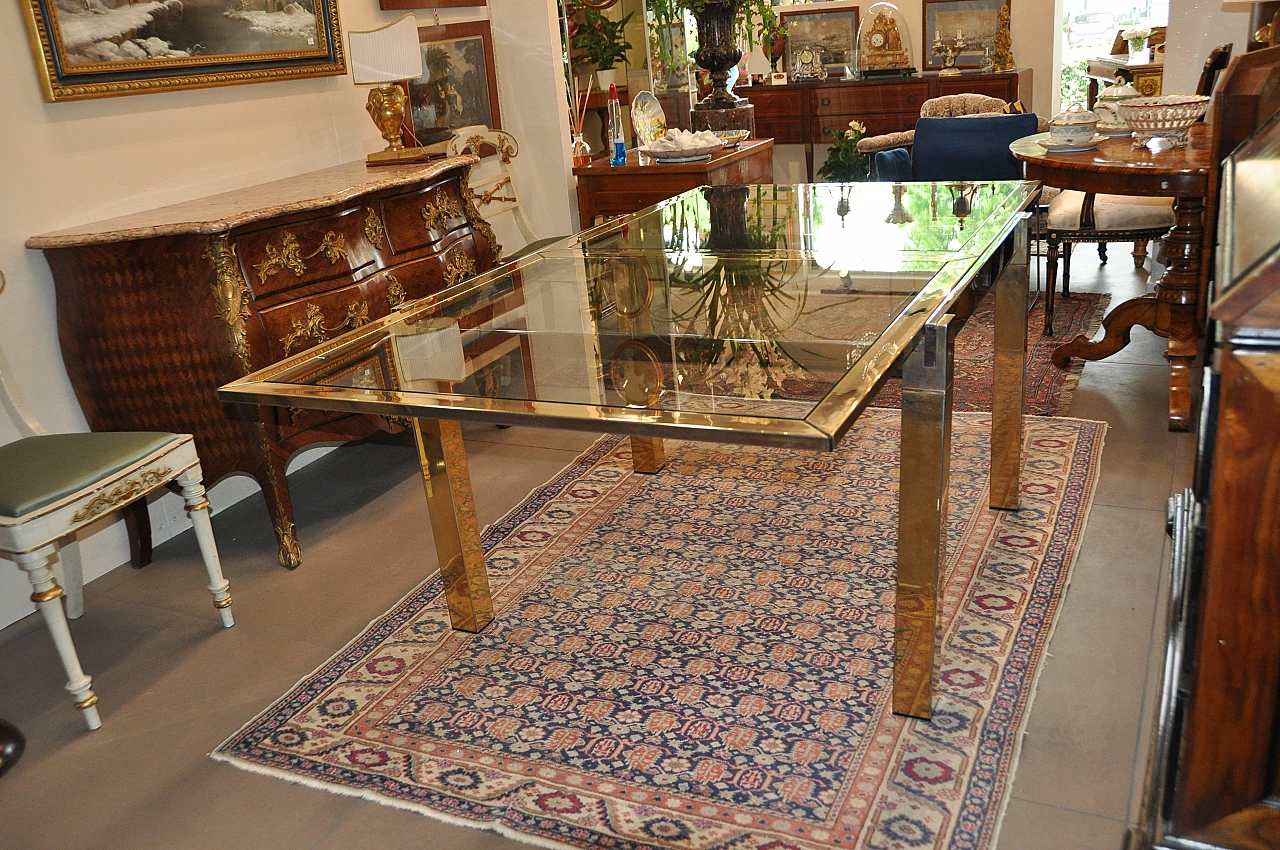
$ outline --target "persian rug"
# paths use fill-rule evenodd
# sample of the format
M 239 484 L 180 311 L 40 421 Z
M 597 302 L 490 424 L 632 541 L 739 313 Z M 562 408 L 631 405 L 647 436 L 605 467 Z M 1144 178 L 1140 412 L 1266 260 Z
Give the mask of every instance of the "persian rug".
M 1021 510 L 1011 513 L 986 508 L 989 415 L 963 412 L 955 417 L 940 687 L 931 723 L 891 714 L 898 413 L 872 409 L 859 420 L 837 452 L 824 454 L 670 441 L 667 467 L 657 475 L 634 475 L 625 438 L 605 437 L 483 535 L 498 616 L 480 635 L 451 631 L 439 578 L 425 582 L 211 754 L 239 767 L 555 847 L 718 850 L 832 850 L 836 848 L 990 848 L 994 843 L 1035 682 L 1072 567 L 1096 483 L 1106 424 L 1058 418 L 1028 418 Z
M 1055 301 L 1055 334 L 1051 337 L 1043 335 L 1044 317 L 1044 298 L 1038 299 L 1028 318 L 1029 331 L 1026 364 L 1026 413 L 1042 416 L 1060 416 L 1068 412 L 1085 362 L 1076 358 L 1065 370 L 1054 366 L 1050 358 L 1054 349 L 1082 333 L 1091 339 L 1099 329 L 1110 299 L 1108 294 L 1082 292 Z M 989 293 L 979 304 L 955 340 L 955 411 L 990 411 L 992 403 L 991 387 L 994 357 L 994 298 Z M 881 390 L 872 403 L 878 407 L 901 407 L 901 386 L 899 380 L 891 379 Z

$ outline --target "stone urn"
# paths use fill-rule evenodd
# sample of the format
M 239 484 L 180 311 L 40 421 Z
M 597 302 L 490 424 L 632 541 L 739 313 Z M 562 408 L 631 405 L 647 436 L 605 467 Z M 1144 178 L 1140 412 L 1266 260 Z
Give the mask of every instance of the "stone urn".
M 698 64 L 709 71 L 712 84 L 711 92 L 696 105 L 697 110 L 741 108 L 747 106 L 747 100 L 733 94 L 727 87 L 729 72 L 741 59 L 742 52 L 734 40 L 734 22 L 738 9 L 737 0 L 714 0 L 705 5 L 696 15 L 699 45 L 694 57 Z

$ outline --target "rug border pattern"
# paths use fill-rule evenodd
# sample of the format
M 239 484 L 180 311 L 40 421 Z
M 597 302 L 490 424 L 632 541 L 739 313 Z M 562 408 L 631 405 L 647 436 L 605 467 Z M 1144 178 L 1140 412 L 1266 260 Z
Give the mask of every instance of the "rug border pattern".
M 1073 568 L 1090 505 L 1080 499 L 1086 493 L 1091 504 L 1106 424 L 1072 419 L 1080 424 L 1078 449 L 1069 456 L 1072 467 L 1065 476 L 1070 485 L 1058 511 L 1051 537 L 1052 564 L 1043 563 L 1032 594 L 1043 608 L 1028 607 L 1028 617 L 1021 622 L 982 729 L 973 764 L 974 775 L 967 784 L 962 804 L 956 818 L 950 847 L 976 850 L 995 840 L 1008 798 L 1004 788 L 1013 782 L 1008 767 L 1015 762 L 1053 624 Z M 422 813 L 448 822 L 497 832 L 520 841 L 556 848 L 575 847 L 540 832 L 519 832 L 497 819 L 476 820 L 451 814 L 426 801 L 438 795 L 425 796 L 422 802 L 312 778 L 225 752 L 244 734 L 272 715 L 287 716 L 333 682 L 344 660 L 354 652 L 366 652 L 388 638 L 408 615 L 442 595 L 439 575 L 424 580 L 334 654 L 216 748 L 211 758 L 290 781 Z M 605 435 L 481 534 L 486 551 L 498 545 L 565 490 L 568 485 L 614 450 L 626 438 L 616 435 Z M 650 846 L 614 836 L 596 836 L 605 839 L 601 846 L 641 849 Z M 978 418 L 991 414 L 971 413 L 963 415 Z M 1070 562 L 1064 563 L 1064 552 L 1072 553 Z M 1061 417 L 1027 417 L 1031 419 L 1065 419 Z M 1026 689 L 1028 675 L 1032 675 L 1031 689 Z M 972 793 L 975 787 L 984 789 L 984 793 Z

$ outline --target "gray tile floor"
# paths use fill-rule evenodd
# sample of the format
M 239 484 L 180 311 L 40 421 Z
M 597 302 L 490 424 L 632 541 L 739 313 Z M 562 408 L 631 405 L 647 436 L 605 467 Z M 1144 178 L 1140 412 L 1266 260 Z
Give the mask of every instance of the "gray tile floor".
M 190 534 L 159 547 L 155 564 L 142 571 L 120 568 L 86 587 L 86 614 L 72 626 L 86 668 L 94 678 L 105 726 L 88 735 L 63 691 L 63 676 L 42 623 L 33 616 L 0 631 L 0 715 L 17 723 L 29 736 L 28 754 L 0 784 L 0 848 L 272 848 L 430 848 L 434 850 L 509 850 L 527 846 L 496 835 L 246 772 L 205 757 L 212 748 L 337 649 L 436 567 L 414 455 L 404 444 L 386 440 L 348 447 L 298 472 L 293 486 L 306 562 L 294 573 L 279 569 L 262 501 L 251 498 L 215 517 L 216 534 L 235 599 L 236 628 L 219 629 Z M 1137 813 L 1154 692 L 1164 557 L 1164 500 L 1189 481 L 1193 439 L 1165 431 L 1167 370 L 1158 340 L 1138 329 L 1130 346 L 1111 360 L 1086 366 L 1071 415 L 1110 422 L 1098 493 L 1025 736 L 998 850 L 1119 850 L 1125 829 Z M 482 523 L 492 522 L 592 443 L 591 435 L 513 428 L 467 428 L 471 474 Z M 1111 291 L 1114 303 L 1143 290 L 1143 280 L 1118 244 L 1104 274 L 1087 245 L 1077 252 L 1073 289 Z

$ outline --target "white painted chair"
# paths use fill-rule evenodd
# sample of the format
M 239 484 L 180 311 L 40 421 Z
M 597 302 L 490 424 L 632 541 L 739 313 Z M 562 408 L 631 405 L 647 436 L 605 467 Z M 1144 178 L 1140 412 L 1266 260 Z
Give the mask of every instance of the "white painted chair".
M 199 461 L 192 436 L 155 432 L 107 432 L 50 434 L 38 423 L 18 391 L 4 355 L 0 349 L 0 401 L 18 428 L 20 439 L 0 447 L 0 555 L 13 560 L 26 573 L 32 587 L 31 600 L 37 604 L 51 634 L 68 678 L 67 688 L 91 731 L 102 726 L 90 678 L 81 667 L 66 618 L 78 618 L 83 612 L 83 575 L 76 534 L 84 527 L 174 481 L 180 489 L 193 523 L 215 605 L 225 627 L 232 627 L 231 596 L 218 559 Z M 61 562 L 65 589 L 59 585 L 51 564 L 56 554 Z M 0 292 L 5 284 L 0 273 Z
M 518 141 L 507 131 L 489 129 L 486 125 L 470 125 L 457 130 L 449 145 L 449 154 L 453 156 L 470 153 L 481 158 L 481 162 L 473 167 L 469 179 L 472 199 L 481 215 L 494 229 L 503 246 L 510 245 L 513 238 L 521 240 L 522 246 L 516 251 L 504 250 L 503 261 L 510 261 L 537 251 L 565 237 L 541 238 L 534 229 L 520 200 L 511 166 L 519 153 Z

